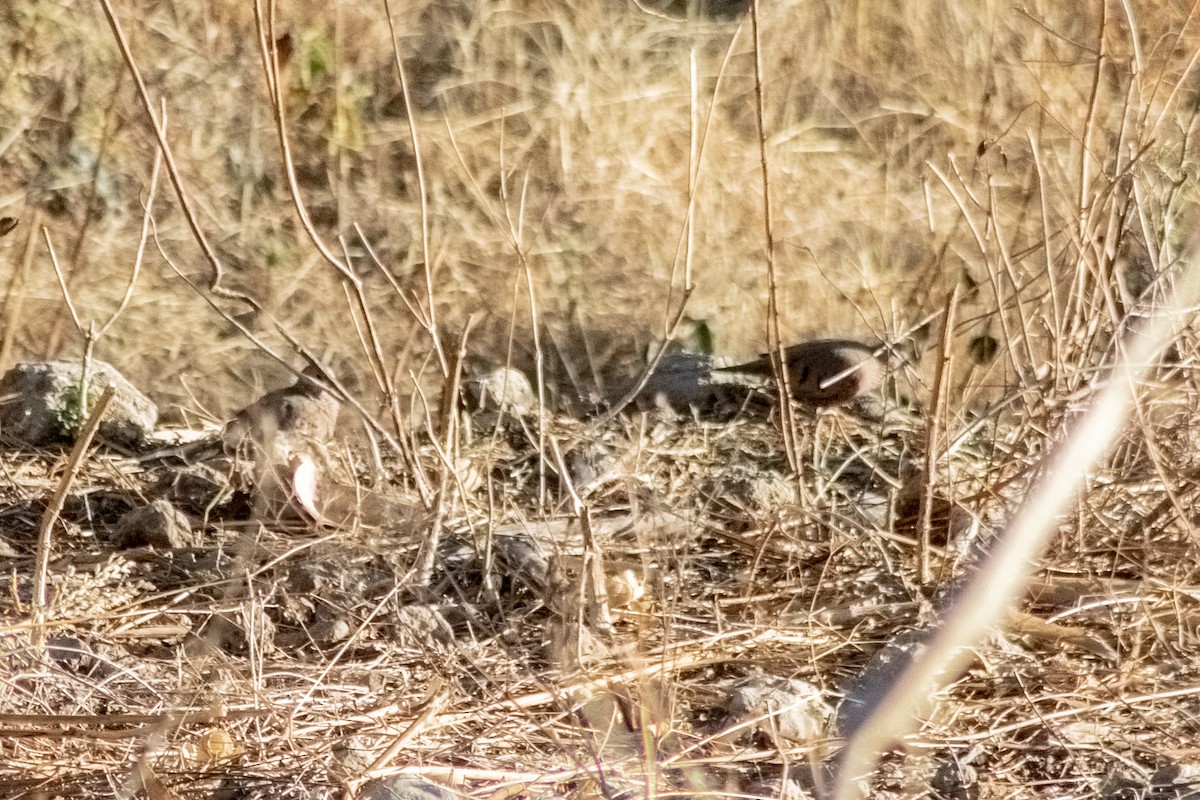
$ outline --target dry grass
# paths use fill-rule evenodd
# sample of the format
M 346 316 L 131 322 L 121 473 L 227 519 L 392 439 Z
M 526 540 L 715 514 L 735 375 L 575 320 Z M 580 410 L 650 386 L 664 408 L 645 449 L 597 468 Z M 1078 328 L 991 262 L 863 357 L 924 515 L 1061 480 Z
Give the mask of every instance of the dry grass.
M 0 535 L 16 547 L 2 625 L 1 713 L 4 793 L 111 794 L 142 760 L 177 793 L 204 796 L 224 780 L 318 786 L 359 781 L 372 765 L 343 756 L 348 743 L 377 755 L 405 736 L 380 774 L 403 767 L 445 779 L 452 766 L 479 797 L 516 783 L 613 796 L 582 778 L 600 769 L 662 794 L 770 793 L 759 782 L 828 756 L 830 742 L 787 742 L 764 732 L 718 742 L 718 686 L 756 672 L 810 680 L 832 702 L 883 643 L 924 622 L 932 589 L 920 580 L 919 527 L 888 511 L 922 485 L 929 408 L 944 415 L 933 453 L 941 495 L 984 521 L 980 538 L 1010 513 L 1046 453 L 1105 378 L 1120 336 L 1167 297 L 1194 220 L 1197 23 L 1185 3 L 841 4 L 778 0 L 762 12 L 763 115 L 783 339 L 825 334 L 882 338 L 907 354 L 934 349 L 946 294 L 961 286 L 946 396 L 931 398 L 934 356 L 897 367 L 884 421 L 865 422 L 842 412 L 802 415 L 790 457 L 773 425 L 746 419 L 719 425 L 622 416 L 603 427 L 552 413 L 474 440 L 437 427 L 462 460 L 440 458 L 425 431 L 444 379 L 428 326 L 430 298 L 446 357 L 471 319 L 470 360 L 541 368 L 552 406 L 619 384 L 682 311 L 681 338 L 739 357 L 766 346 L 767 277 L 752 41 L 743 19 L 677 19 L 621 2 L 429 2 L 392 4 L 409 97 L 401 91 L 384 4 L 286 3 L 275 23 L 291 44 L 280 57 L 292 167 L 315 234 L 350 265 L 361 291 L 314 248 L 293 207 L 250 5 L 216 0 L 206 4 L 123 2 L 117 10 L 154 104 L 166 101 L 167 136 L 199 225 L 244 303 L 206 292 L 210 269 L 163 177 L 153 209 L 154 229 L 129 306 L 94 347 L 157 400 L 173 421 L 224 417 L 283 374 L 245 332 L 290 360 L 295 342 L 330 365 L 399 449 L 382 475 L 360 451 L 334 459 L 403 517 L 359 516 L 336 533 L 252 528 L 213 516 L 191 561 L 117 551 L 109 533 L 118 511 L 159 490 L 127 460 L 96 455 L 66 507 L 51 565 L 53 631 L 96 646 L 109 667 L 84 674 L 40 653 L 27 614 L 39 508 L 55 490 L 55 454 L 6 453 L 0 463 Z M 1195 332 L 1188 326 L 1144 387 L 1122 443 L 1088 484 L 1045 558 L 1044 573 L 1073 578 L 1075 590 L 1026 607 L 1060 627 L 995 635 L 903 753 L 890 754 L 875 782 L 876 795 L 917 796 L 938 764 L 971 761 L 985 796 L 1112 797 L 1164 766 L 1196 764 L 1197 609 Z M 156 143 L 128 71 L 96 3 L 16 1 L 0 14 L 0 213 L 23 223 L 0 241 L 0 369 L 23 357 L 75 356 L 85 347 L 67 313 L 41 229 L 44 224 L 81 317 L 103 321 L 121 301 L 138 250 Z M 571 614 L 534 590 L 455 571 L 454 547 L 480 548 L 512 527 L 588 513 L 597 539 L 553 546 L 635 570 L 649 598 L 616 614 L 608 655 L 576 666 L 541 641 Z M 575 710 L 584 684 L 604 678 L 627 698 L 623 734 L 607 738 Z M 406 582 L 431 523 L 447 530 L 433 595 L 413 595 Z M 452 603 L 451 638 L 406 635 L 405 607 Z M 186 642 L 217 605 L 245 635 L 211 653 Z M 598 480 L 575 487 L 557 475 L 576 458 L 604 463 Z M 343 617 L 354 636 L 325 647 L 302 632 Z M 196 754 L 215 730 L 234 740 L 227 761 Z M 627 527 L 596 520 L 628 514 Z

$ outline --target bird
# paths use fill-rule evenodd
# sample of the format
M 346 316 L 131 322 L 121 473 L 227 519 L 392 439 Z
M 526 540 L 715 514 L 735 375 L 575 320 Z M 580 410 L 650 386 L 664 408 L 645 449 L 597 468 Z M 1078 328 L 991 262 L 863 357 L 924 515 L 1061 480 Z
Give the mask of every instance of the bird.
M 292 385 L 269 392 L 237 413 L 226 425 L 220 438 L 224 453 L 253 463 L 252 491 L 255 516 L 261 518 L 281 518 L 297 515 L 319 524 L 323 521 L 318 487 L 322 482 L 320 464 L 327 460 L 326 446 L 333 438 L 341 405 L 341 399 L 319 382 L 324 373 L 317 366 L 309 365 Z
M 843 339 L 822 339 L 795 344 L 783 350 L 792 397 L 799 402 L 816 406 L 829 406 L 849 403 L 870 394 L 880 383 L 883 371 L 881 362 L 875 355 L 875 348 L 858 341 Z M 774 372 L 771 353 L 767 353 L 754 360 L 734 366 L 715 368 L 713 371 L 768 379 Z
M 226 425 L 222 433 L 222 443 L 226 453 L 243 455 L 274 464 L 287 464 L 295 454 L 320 449 L 333 438 L 342 400 L 318 382 L 323 372 L 315 366 L 308 366 L 292 385 L 269 392 L 237 413 Z

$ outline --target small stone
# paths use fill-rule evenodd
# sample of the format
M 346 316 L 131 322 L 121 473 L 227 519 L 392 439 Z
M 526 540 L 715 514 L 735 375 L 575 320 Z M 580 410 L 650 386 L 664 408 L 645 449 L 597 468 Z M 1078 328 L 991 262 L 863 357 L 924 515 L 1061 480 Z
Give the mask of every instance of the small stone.
M 134 547 L 147 546 L 165 548 L 181 548 L 191 546 L 196 543 L 189 518 L 176 508 L 168 500 L 158 499 L 148 505 L 133 509 L 122 516 L 116 526 L 116 536 L 122 547 Z
M 484 374 L 469 378 L 464 385 L 464 394 L 468 408 L 472 413 L 485 412 L 502 412 L 517 415 L 529 414 L 537 405 L 536 397 L 530 382 L 524 373 L 512 368 L 498 367 Z
M 73 438 L 85 420 L 80 408 L 80 389 L 82 381 L 82 366 L 79 362 L 58 361 L 21 363 L 9 370 L 0 381 L 0 434 L 36 447 Z M 117 388 L 98 433 L 101 438 L 117 445 L 135 447 L 141 444 L 157 423 L 158 409 L 152 402 L 112 366 L 102 361 L 93 361 L 90 366 L 88 385 L 89 402 L 94 403 L 110 383 Z
M 401 606 L 397 609 L 393 620 L 397 639 L 405 643 L 448 642 L 454 640 L 454 634 L 440 607 L 433 604 L 416 603 Z
M 442 786 L 419 777 L 407 775 L 397 775 L 367 784 L 356 796 L 355 800 L 458 800 L 459 796 Z
M 71 636 L 57 636 L 47 639 L 46 644 L 47 654 L 50 660 L 65 671 L 85 675 L 91 672 L 96 662 L 95 654 L 91 647 L 79 638 Z
M 357 776 L 367 772 L 381 752 L 381 748 L 375 746 L 372 737 L 358 734 L 349 736 L 333 744 L 332 753 L 342 772 L 350 776 Z
M 822 737 L 833 712 L 818 688 L 800 679 L 771 676 L 757 676 L 746 680 L 731 691 L 727 708 L 727 726 L 746 724 L 749 729 L 778 734 L 782 738 L 795 742 L 808 742 Z
M 308 632 L 314 643 L 319 647 L 325 648 L 342 642 L 350 637 L 353 631 L 348 621 L 342 618 L 329 618 L 319 620 L 309 627 Z

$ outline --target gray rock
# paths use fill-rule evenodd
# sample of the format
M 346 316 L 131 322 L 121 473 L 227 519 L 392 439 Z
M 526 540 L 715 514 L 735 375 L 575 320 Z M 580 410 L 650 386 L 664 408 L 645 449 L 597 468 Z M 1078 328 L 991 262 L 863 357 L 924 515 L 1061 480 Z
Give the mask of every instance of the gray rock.
M 530 413 L 537 405 L 537 399 L 530 382 L 524 373 L 512 368 L 499 367 L 480 375 L 469 378 L 464 385 L 464 393 L 468 408 L 472 413 L 487 412 L 503 412 L 520 416 Z
M 744 724 L 748 729 L 777 733 L 782 738 L 796 742 L 808 742 L 822 737 L 833 712 L 818 688 L 800 679 L 774 676 L 756 676 L 746 680 L 731 690 L 727 710 L 727 727 Z
M 34 446 L 43 446 L 53 442 L 73 439 L 84 421 L 79 402 L 83 367 L 79 362 L 57 361 L 21 363 L 10 370 L 0 380 L 0 434 Z M 99 430 L 99 437 L 114 444 L 128 446 L 138 446 L 157 423 L 159 409 L 111 365 L 100 361 L 92 361 L 88 384 L 88 402 L 95 402 L 109 383 L 116 386 L 116 392 Z
M 133 509 L 122 516 L 118 522 L 115 531 L 119 542 L 125 547 L 149 546 L 167 548 L 181 548 L 195 545 L 195 540 L 189 518 L 176 508 L 168 500 L 159 499 L 148 505 Z
M 382 747 L 375 744 L 373 737 L 360 734 L 354 734 L 335 742 L 332 748 L 332 753 L 341 771 L 352 777 L 358 776 L 368 771 L 382 751 Z
M 444 787 L 420 777 L 407 775 L 397 775 L 370 783 L 363 787 L 356 796 L 356 800 L 458 800 L 458 795 Z

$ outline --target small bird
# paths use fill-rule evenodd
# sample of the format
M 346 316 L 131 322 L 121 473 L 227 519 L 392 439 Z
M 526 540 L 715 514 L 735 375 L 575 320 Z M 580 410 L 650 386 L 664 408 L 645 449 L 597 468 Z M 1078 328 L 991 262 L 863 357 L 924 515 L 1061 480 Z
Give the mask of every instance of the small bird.
M 882 364 L 875 356 L 875 348 L 854 340 L 826 339 L 800 343 L 784 349 L 783 354 L 786 363 L 792 396 L 798 402 L 820 406 L 827 406 L 848 403 L 870 394 L 880 383 L 882 376 Z M 754 360 L 737 366 L 718 368 L 713 371 L 766 378 L 773 376 L 772 354 L 765 354 Z
M 242 410 L 226 425 L 222 435 L 222 443 L 226 452 L 245 455 L 276 464 L 287 464 L 295 453 L 317 451 L 332 439 L 341 405 L 340 399 L 317 382 L 322 374 L 317 368 L 310 366 L 303 371 L 293 385 L 270 392 Z
M 241 411 L 226 425 L 221 438 L 225 452 L 255 462 L 254 502 L 256 517 L 278 516 L 301 510 L 312 521 L 321 522 L 322 514 L 318 507 L 319 461 L 323 461 L 326 445 L 333 437 L 341 404 L 340 399 L 317 382 L 321 377 L 321 371 L 311 365 L 303 371 L 293 385 L 270 392 Z

